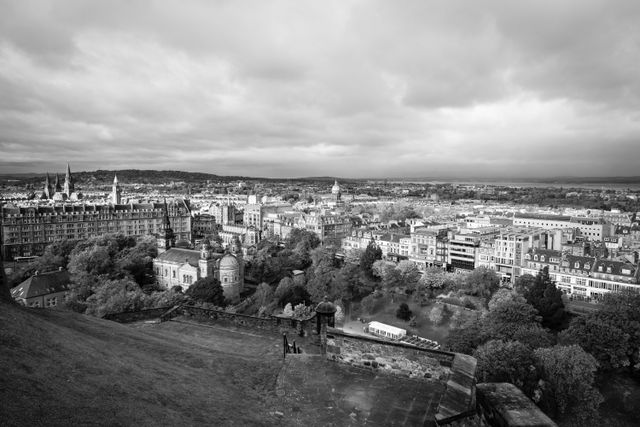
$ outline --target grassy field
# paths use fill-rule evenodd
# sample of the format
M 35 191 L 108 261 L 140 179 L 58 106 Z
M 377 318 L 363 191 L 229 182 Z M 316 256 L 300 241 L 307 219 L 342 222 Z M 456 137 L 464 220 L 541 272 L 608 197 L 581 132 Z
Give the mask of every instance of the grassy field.
M 0 377 L 0 424 L 4 426 L 47 425 L 108 425 L 113 426 L 136 425 L 283 425 L 282 421 L 271 415 L 276 378 L 282 363 L 280 338 L 213 327 L 201 327 L 175 322 L 134 327 L 61 311 L 22 308 L 0 303 L 0 370 L 4 373 Z
M 353 322 L 358 317 L 362 317 L 369 321 L 375 320 L 387 324 L 406 329 L 408 334 L 413 335 L 413 334 L 436 341 L 442 344 L 446 339 L 452 326 L 452 321 L 453 313 L 457 311 L 462 318 L 471 318 L 477 315 L 475 312 L 465 310 L 459 307 L 450 306 L 450 314 L 444 317 L 442 322 L 436 324 L 429 319 L 429 315 L 435 304 L 435 300 L 428 305 L 422 306 L 405 295 L 396 295 L 393 299 L 388 294 L 378 299 L 372 314 L 365 314 L 351 313 L 351 322 L 347 323 L 348 327 L 357 328 L 361 329 L 361 326 Z M 404 321 L 396 317 L 396 312 L 399 305 L 404 302 L 409 305 L 409 307 L 416 317 L 416 327 L 410 327 L 408 321 Z

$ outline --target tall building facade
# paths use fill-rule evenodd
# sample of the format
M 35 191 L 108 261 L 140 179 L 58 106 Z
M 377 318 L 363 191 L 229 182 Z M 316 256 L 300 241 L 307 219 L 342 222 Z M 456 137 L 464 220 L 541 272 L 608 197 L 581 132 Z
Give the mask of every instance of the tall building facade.
M 5 260 L 11 260 L 19 256 L 36 256 L 42 254 L 46 246 L 55 241 L 67 239 L 72 240 L 81 240 L 109 233 L 120 233 L 130 236 L 156 235 L 164 228 L 165 209 L 170 219 L 176 240 L 191 241 L 191 210 L 187 200 L 177 199 L 166 204 L 158 203 L 96 205 L 62 204 L 51 206 L 23 207 L 3 206 L 0 213 L 1 225 L 1 250 Z

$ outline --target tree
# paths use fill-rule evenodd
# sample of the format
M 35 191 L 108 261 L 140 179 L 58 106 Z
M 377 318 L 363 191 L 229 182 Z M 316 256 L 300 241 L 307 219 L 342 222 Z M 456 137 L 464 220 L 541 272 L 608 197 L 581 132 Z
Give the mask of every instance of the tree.
M 554 282 L 550 279 L 547 266 L 538 273 L 532 286 L 525 289 L 524 296 L 528 303 L 532 305 L 539 313 L 542 317 L 542 322 L 543 326 L 553 329 L 559 328 L 563 321 L 564 317 L 564 304 L 562 300 L 562 292 L 556 287 Z
M 482 331 L 480 323 L 475 320 L 467 322 L 456 328 L 450 330 L 444 346 L 454 352 L 471 355 L 482 341 Z
M 226 307 L 226 301 L 224 296 L 222 287 L 219 280 L 212 276 L 209 276 L 204 278 L 199 279 L 187 289 L 186 294 L 195 300 L 201 302 L 209 303 L 219 307 Z
M 640 370 L 640 293 L 630 290 L 616 292 L 612 292 L 605 295 L 600 305 L 600 310 L 593 314 L 597 319 L 617 328 L 629 335 L 627 354 L 629 358 L 629 366 L 633 369 Z
M 13 302 L 5 273 L 3 260 L 1 250 L 0 253 L 0 301 L 7 302 Z
M 266 306 L 270 303 L 274 296 L 274 291 L 272 287 L 266 283 L 262 281 L 258 286 L 255 291 L 254 296 L 256 303 L 258 307 Z
M 594 357 L 590 355 L 577 345 L 565 346 L 556 345 L 550 348 L 542 348 L 534 351 L 536 366 L 540 373 L 543 381 L 538 405 L 548 414 L 552 417 L 556 417 L 561 421 L 569 419 L 577 423 L 593 422 L 598 419 L 598 407 L 603 399 L 593 385 L 598 364 Z
M 513 336 L 521 327 L 533 324 L 539 324 L 540 320 L 536 310 L 529 304 L 513 300 L 506 301 L 498 305 L 492 310 L 488 312 L 482 322 L 483 334 L 487 339 L 501 339 L 510 340 Z
M 108 314 L 130 311 L 137 311 L 143 308 L 145 295 L 137 284 L 129 279 L 122 279 L 118 280 L 107 280 L 97 287 L 95 293 L 86 299 L 87 305 L 87 313 L 95 316 L 102 317 Z
M 477 360 L 477 367 L 476 376 L 480 382 L 509 382 L 517 386 L 527 395 L 532 396 L 537 379 L 535 373 L 535 360 L 529 347 L 517 341 L 513 341 L 491 340 L 477 348 L 473 355 Z
M 400 275 L 401 284 L 411 291 L 415 291 L 417 287 L 418 282 L 420 278 L 420 272 L 416 266 L 412 261 L 404 260 L 400 261 L 396 267 Z
M 483 298 L 487 301 L 498 289 L 500 285 L 500 279 L 494 270 L 484 267 L 478 267 L 466 276 L 466 289 L 473 295 L 479 296 Z
M 628 354 L 629 344 L 629 335 L 615 326 L 600 319 L 594 315 L 575 317 L 567 330 L 563 331 L 559 334 L 559 342 L 564 345 L 576 344 L 595 357 L 598 362 L 601 369 L 607 371 L 630 365 Z
M 512 289 L 502 288 L 497 291 L 491 298 L 488 304 L 488 309 L 493 311 L 496 307 L 504 302 L 513 300 L 521 302 L 526 304 L 526 299 Z
M 406 321 L 410 320 L 413 314 L 409 307 L 406 303 L 401 303 L 399 307 L 396 312 L 396 317 L 402 320 Z
M 314 302 L 319 303 L 326 295 L 332 299 L 339 297 L 335 280 L 338 271 L 335 264 L 335 252 L 332 250 L 325 250 L 322 248 L 318 248 L 313 251 L 311 256 L 313 260 L 312 268 L 309 269 L 309 278 L 306 285 L 307 291 Z
M 360 266 L 362 270 L 368 278 L 373 279 L 374 277 L 372 267 L 375 261 L 382 259 L 382 252 L 373 239 L 372 238 L 362 255 L 360 261 Z
M 363 311 L 369 314 L 372 314 L 374 310 L 376 304 L 376 300 L 373 294 L 370 294 L 362 299 L 361 304 Z

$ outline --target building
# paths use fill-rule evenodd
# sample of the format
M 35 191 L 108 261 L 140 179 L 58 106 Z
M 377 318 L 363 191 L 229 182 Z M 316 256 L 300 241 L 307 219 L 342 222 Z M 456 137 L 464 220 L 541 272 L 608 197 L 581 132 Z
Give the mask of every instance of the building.
M 229 224 L 235 224 L 236 220 L 236 209 L 234 205 L 229 203 L 224 203 L 222 204 L 212 204 L 209 210 L 210 214 L 215 218 L 216 223 L 220 225 Z
M 209 214 L 195 214 L 192 219 L 192 238 L 196 240 L 205 238 L 206 236 L 210 236 L 217 232 L 218 228 L 218 224 L 214 216 Z
M 61 186 L 58 174 L 56 176 L 55 184 L 51 184 L 49 173 L 46 174 L 46 176 L 43 191 L 41 194 L 40 198 L 45 200 L 62 201 L 76 201 L 82 198 L 82 194 L 75 191 L 75 185 L 71 173 L 69 164 L 67 164 L 64 186 Z
M 114 173 L 114 178 L 112 186 L 111 199 L 112 204 L 117 205 L 121 204 L 122 200 L 121 195 L 122 195 L 122 191 L 118 183 L 117 175 L 115 174 Z
M 32 276 L 15 287 L 11 289 L 11 295 L 19 304 L 29 307 L 54 307 L 63 303 L 68 296 L 70 284 L 70 276 L 67 270 L 59 270 L 50 272 L 42 273 L 37 272 Z
M 232 247 L 230 252 L 224 253 L 218 253 L 213 251 L 208 244 L 204 243 L 199 250 L 176 248 L 171 247 L 160 252 L 157 258 L 152 261 L 157 283 L 169 289 L 179 285 L 185 291 L 199 279 L 212 276 L 220 281 L 226 299 L 233 300 L 238 298 L 244 287 L 244 264 L 241 249 L 236 246 Z M 164 242 L 159 242 L 159 246 L 164 246 Z
M 176 240 L 191 242 L 191 212 L 188 200 L 176 199 L 167 203 L 133 203 L 116 205 L 62 204 L 50 206 L 37 206 L 21 207 L 6 205 L 0 209 L 1 229 L 1 249 L 4 260 L 12 260 L 16 257 L 41 255 L 47 245 L 54 241 L 63 240 L 83 240 L 109 233 L 121 233 L 128 236 L 136 236 L 155 235 L 162 230 L 166 210 L 172 224 Z
M 541 228 L 535 229 L 536 228 L 518 227 L 514 226 L 500 230 L 499 235 L 495 238 L 494 245 L 494 254 L 493 261 L 495 264 L 495 271 L 500 274 L 504 281 L 511 282 L 521 274 L 521 267 L 523 263 L 525 254 L 532 248 L 547 248 L 547 237 L 546 230 Z
M 611 225 L 606 223 L 602 218 L 597 218 L 575 217 L 555 215 L 526 214 L 524 215 L 516 215 L 513 219 L 513 226 L 522 226 L 536 228 L 542 228 L 548 230 L 571 228 L 579 229 L 583 236 L 589 240 L 602 240 L 604 237 L 612 234 Z
M 323 243 L 327 239 L 342 239 L 350 234 L 352 225 L 350 219 L 346 216 L 334 214 L 318 214 L 314 211 L 309 214 L 304 214 L 299 219 L 295 227 L 308 230 L 315 233 Z
M 550 279 L 556 282 L 556 286 L 566 294 L 579 299 L 599 300 L 605 293 L 625 289 L 640 290 L 638 265 L 629 262 L 604 259 L 600 259 L 590 256 L 578 256 L 553 250 L 532 249 L 526 254 L 521 274 L 530 274 L 535 276 L 542 268 L 548 268 Z
M 400 339 L 406 336 L 406 330 L 389 325 L 381 323 L 376 321 L 371 321 L 367 327 L 367 331 L 372 334 L 383 337 L 393 339 Z
M 447 255 L 446 248 L 447 234 L 447 230 L 439 230 L 424 228 L 414 228 L 410 235 L 411 239 L 411 244 L 409 258 L 418 268 L 423 271 L 427 268 L 432 267 L 442 267 L 446 265 Z

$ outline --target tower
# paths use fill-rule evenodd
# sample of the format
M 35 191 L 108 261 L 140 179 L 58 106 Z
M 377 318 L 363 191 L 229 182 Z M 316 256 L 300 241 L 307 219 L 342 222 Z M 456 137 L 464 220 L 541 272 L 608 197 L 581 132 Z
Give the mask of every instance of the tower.
M 70 168 L 69 164 L 67 164 L 67 168 L 65 178 L 64 189 L 64 193 L 68 196 L 66 197 L 70 197 L 71 195 L 75 190 L 73 180 L 71 175 Z
M 45 199 L 52 199 L 54 193 L 54 189 L 52 185 L 50 180 L 49 173 L 47 172 L 45 181 L 44 185 L 42 198 Z
M 62 192 L 62 187 L 60 181 L 59 175 L 60 174 L 56 173 L 55 186 L 55 193 L 59 193 Z
M 157 237 L 158 254 L 162 253 L 173 247 L 175 243 L 175 236 L 170 224 L 167 205 L 166 200 L 164 202 L 164 212 L 163 223 L 158 238 Z
M 341 189 L 336 179 L 335 182 L 333 186 L 331 191 L 336 201 L 340 201 L 341 197 Z
M 117 174 L 114 174 L 114 178 L 112 188 L 111 198 L 114 205 L 119 204 L 121 204 L 121 189 L 118 184 Z

